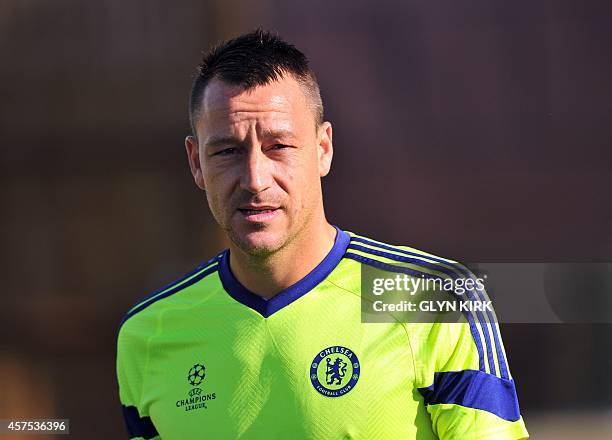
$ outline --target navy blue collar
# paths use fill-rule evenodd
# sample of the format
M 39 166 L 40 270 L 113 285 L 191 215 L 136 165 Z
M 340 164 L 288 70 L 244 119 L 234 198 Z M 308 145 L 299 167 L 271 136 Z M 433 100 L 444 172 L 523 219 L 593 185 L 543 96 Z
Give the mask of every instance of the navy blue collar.
M 236 279 L 230 268 L 229 261 L 230 254 L 228 248 L 223 252 L 219 264 L 219 275 L 224 288 L 235 300 L 256 311 L 266 318 L 309 292 L 328 276 L 335 268 L 344 256 L 350 240 L 349 234 L 335 226 L 337 232 L 335 242 L 331 250 L 326 256 L 310 273 L 292 285 L 280 292 L 271 299 L 266 300 L 250 291 Z

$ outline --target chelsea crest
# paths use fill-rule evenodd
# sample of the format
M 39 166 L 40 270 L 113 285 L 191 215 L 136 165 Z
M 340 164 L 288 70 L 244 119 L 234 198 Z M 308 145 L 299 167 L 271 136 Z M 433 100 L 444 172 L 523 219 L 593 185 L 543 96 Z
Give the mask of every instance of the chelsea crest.
M 331 346 L 320 351 L 313 360 L 310 369 L 310 379 L 313 386 L 319 393 L 327 397 L 339 397 L 344 395 L 354 388 L 360 376 L 360 364 L 356 354 L 346 347 L 340 346 Z

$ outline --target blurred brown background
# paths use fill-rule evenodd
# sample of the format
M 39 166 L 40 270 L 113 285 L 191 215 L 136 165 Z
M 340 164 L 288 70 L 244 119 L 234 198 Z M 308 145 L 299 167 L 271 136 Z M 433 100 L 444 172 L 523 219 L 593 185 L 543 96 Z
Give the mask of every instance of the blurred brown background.
M 341 227 L 385 241 L 401 243 L 465 261 L 612 262 L 612 156 L 611 3 L 603 1 L 346 1 L 149 1 L 3 0 L 0 4 L 0 225 L 2 281 L 0 315 L 0 418 L 50 417 L 71 418 L 72 437 L 94 439 L 125 438 L 115 379 L 115 331 L 124 312 L 147 293 L 177 278 L 225 246 L 189 171 L 182 142 L 188 130 L 187 99 L 195 65 L 212 43 L 259 26 L 274 30 L 308 55 L 320 81 L 327 116 L 334 124 L 335 157 L 332 173 L 323 181 L 328 219 Z M 505 325 L 502 329 L 525 420 L 533 438 L 612 438 L 612 325 L 565 325 Z

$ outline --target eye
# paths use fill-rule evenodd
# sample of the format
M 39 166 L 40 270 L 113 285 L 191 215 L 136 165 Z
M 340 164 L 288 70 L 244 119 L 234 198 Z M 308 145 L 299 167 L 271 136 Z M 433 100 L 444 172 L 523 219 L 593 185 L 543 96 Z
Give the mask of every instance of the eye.
M 217 152 L 213 153 L 213 156 L 217 156 L 217 155 L 221 156 L 225 156 L 235 154 L 237 150 L 237 149 L 233 147 L 229 147 L 221 150 Z
M 281 149 L 289 148 L 289 146 L 284 144 L 277 144 L 273 145 L 272 149 L 278 150 Z

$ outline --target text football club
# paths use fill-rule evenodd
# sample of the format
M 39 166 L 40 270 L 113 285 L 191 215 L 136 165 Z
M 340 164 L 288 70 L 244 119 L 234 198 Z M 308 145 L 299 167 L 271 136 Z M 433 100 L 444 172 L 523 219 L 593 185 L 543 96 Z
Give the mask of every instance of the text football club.
M 214 392 L 204 393 L 203 389 L 198 386 L 203 382 L 203 381 L 206 376 L 206 369 L 204 365 L 200 364 L 196 364 L 190 368 L 187 377 L 188 384 L 194 387 L 188 393 L 187 397 L 184 399 L 180 399 L 176 401 L 176 408 L 182 408 L 186 411 L 190 411 L 200 409 L 207 409 L 208 402 L 216 399 L 216 393 Z
M 332 346 L 322 350 L 316 355 L 311 364 L 310 371 L 310 379 L 313 386 L 319 393 L 327 397 L 339 397 L 344 395 L 354 388 L 360 376 L 360 364 L 356 354 L 346 347 L 340 346 Z

